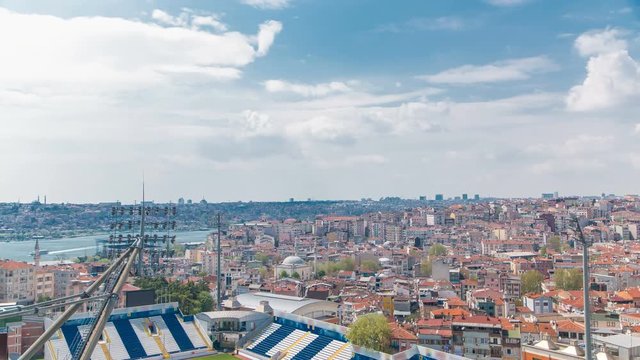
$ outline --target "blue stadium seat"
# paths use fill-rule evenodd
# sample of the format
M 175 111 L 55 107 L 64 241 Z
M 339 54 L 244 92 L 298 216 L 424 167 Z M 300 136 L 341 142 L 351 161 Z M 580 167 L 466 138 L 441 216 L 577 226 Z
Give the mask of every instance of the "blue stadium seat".
M 126 319 L 122 320 L 114 320 L 112 321 L 131 359 L 145 358 L 147 355 L 130 322 Z
M 78 327 L 74 325 L 70 325 L 68 326 L 63 326 L 60 328 L 63 334 L 69 348 L 70 354 L 74 355 L 79 345 L 79 339 L 80 335 Z M 78 339 L 75 338 L 78 337 Z M 74 342 L 75 339 L 75 344 Z
M 187 351 L 192 350 L 195 348 L 179 321 L 174 314 L 163 314 L 161 316 L 179 347 L 181 351 Z
M 253 348 L 252 347 L 251 351 L 266 356 L 266 353 L 295 330 L 295 328 L 289 327 L 283 325 L 275 331 Z
M 323 336 L 319 336 L 299 352 L 291 360 L 308 360 L 312 358 L 317 354 L 333 340 L 331 338 Z

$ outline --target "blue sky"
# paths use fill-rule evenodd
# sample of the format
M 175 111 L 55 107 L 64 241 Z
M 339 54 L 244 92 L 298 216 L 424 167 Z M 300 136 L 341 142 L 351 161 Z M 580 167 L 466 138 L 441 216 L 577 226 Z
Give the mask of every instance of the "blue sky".
M 638 62 L 640 2 L 634 1 L 555 1 L 533 0 L 427 1 L 303 0 L 145 1 L 0 1 L 0 45 L 5 55 L 0 60 L 0 111 L 4 116 L 0 138 L 0 201 L 28 200 L 46 192 L 52 201 L 135 200 L 142 172 L 147 176 L 151 196 L 160 201 L 205 197 L 211 201 L 357 198 L 472 193 L 495 196 L 535 196 L 542 192 L 558 191 L 565 194 L 638 193 L 635 179 L 640 175 L 640 67 Z

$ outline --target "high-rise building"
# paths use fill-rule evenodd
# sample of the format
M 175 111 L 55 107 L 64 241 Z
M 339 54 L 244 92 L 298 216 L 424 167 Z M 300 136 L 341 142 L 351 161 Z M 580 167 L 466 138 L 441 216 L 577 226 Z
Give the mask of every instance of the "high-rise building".
M 436 194 L 435 196 L 435 200 L 438 201 L 443 201 L 444 199 L 444 198 L 443 194 Z
M 420 196 L 419 199 L 421 201 L 426 201 L 427 200 L 426 196 Z
M 480 200 L 480 195 L 479 194 L 475 194 L 474 196 L 474 200 Z
M 468 194 L 464 193 L 462 195 L 462 200 L 466 201 L 467 199 L 468 201 Z

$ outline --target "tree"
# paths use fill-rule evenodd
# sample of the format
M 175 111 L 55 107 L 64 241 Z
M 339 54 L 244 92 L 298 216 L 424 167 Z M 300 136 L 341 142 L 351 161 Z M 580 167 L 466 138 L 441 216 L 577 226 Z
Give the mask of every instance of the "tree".
M 294 271 L 291 275 L 292 278 L 295 279 L 300 279 L 300 275 L 299 273 Z
M 373 350 L 385 352 L 389 350 L 392 331 L 385 317 L 379 314 L 367 314 L 356 318 L 358 319 L 349 326 L 346 336 L 350 342 L 356 345 L 365 347 Z
M 542 292 L 542 282 L 544 278 L 540 272 L 536 270 L 530 270 L 525 272 L 521 276 L 521 291 L 523 294 L 534 293 L 538 293 Z
M 287 271 L 283 270 L 280 272 L 280 276 L 278 277 L 283 278 L 287 278 L 289 275 Z
M 380 267 L 379 263 L 373 260 L 364 260 L 363 262 L 362 260 L 360 267 L 361 271 L 370 272 L 377 272 L 380 268 Z
M 547 246 L 542 246 L 540 249 L 540 254 L 541 256 L 546 257 L 547 255 Z
M 143 289 L 154 289 L 157 295 L 168 295 L 170 301 L 177 301 L 182 312 L 188 315 L 195 314 L 201 312 L 213 310 L 213 302 L 208 285 L 205 281 L 191 282 L 184 283 L 177 281 L 168 282 L 167 280 L 161 277 L 155 277 L 153 278 L 148 277 L 144 278 L 139 278 L 135 280 L 134 285 Z
M 263 264 L 261 265 L 266 265 L 269 263 L 270 257 L 270 256 L 264 253 L 258 253 L 255 255 L 255 259 L 260 262 Z
M 432 256 L 441 256 L 449 254 L 447 249 L 444 245 L 440 244 L 435 244 L 429 248 L 429 255 Z
M 559 269 L 555 271 L 554 277 L 554 281 L 557 288 L 564 290 L 579 290 L 583 288 L 582 270 L 578 268 L 573 268 L 571 269 Z
M 173 256 L 176 257 L 183 257 L 185 254 L 186 249 L 184 245 L 180 244 L 175 244 L 173 248 Z
M 553 250 L 556 252 L 561 252 L 562 248 L 561 240 L 559 236 L 551 236 L 551 237 L 547 239 L 547 246 L 548 248 Z
M 339 264 L 340 270 L 353 271 L 355 268 L 355 264 L 352 258 L 344 258 L 346 259 L 342 259 Z
M 424 258 L 421 263 L 421 271 L 424 276 L 431 276 L 432 272 L 432 263 L 431 259 L 427 257 L 428 258 Z
M 326 272 L 323 270 L 319 270 L 317 273 L 316 277 L 319 278 L 324 278 L 322 277 L 326 276 Z

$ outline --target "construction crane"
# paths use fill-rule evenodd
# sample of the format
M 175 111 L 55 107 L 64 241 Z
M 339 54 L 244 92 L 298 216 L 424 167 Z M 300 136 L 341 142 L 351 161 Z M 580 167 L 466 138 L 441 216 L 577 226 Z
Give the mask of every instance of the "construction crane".
M 81 308 L 83 304 L 91 303 L 93 306 L 87 321 L 83 324 L 83 328 L 72 342 L 74 350 L 71 354 L 71 360 L 88 360 L 100 338 L 104 328 L 111 314 L 119 299 L 119 294 L 123 287 L 142 248 L 142 238 L 138 238 L 91 286 L 81 293 L 27 306 L 11 306 L 0 313 L 0 319 L 23 315 L 41 315 L 48 310 L 64 307 L 66 309 L 26 351 L 20 356 L 18 360 L 30 360 L 60 328 L 74 314 Z

